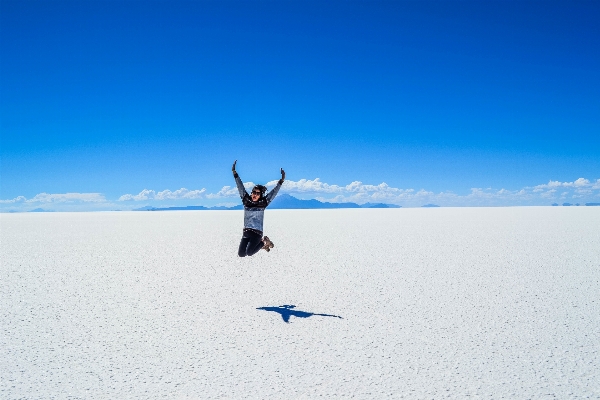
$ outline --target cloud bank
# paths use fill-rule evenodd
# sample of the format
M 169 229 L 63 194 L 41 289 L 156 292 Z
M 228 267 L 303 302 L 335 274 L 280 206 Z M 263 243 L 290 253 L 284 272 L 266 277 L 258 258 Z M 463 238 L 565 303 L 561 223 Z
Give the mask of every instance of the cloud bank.
M 176 191 L 164 190 L 157 193 L 153 190 L 145 189 L 136 195 L 126 194 L 119 197 L 118 201 L 135 201 L 158 200 L 171 200 L 194 199 L 200 199 L 205 198 L 206 189 L 194 190 L 189 190 L 185 188 L 182 188 Z
M 384 182 L 377 185 L 367 184 L 357 181 L 344 185 L 329 184 L 316 179 L 285 180 L 280 192 L 290 194 L 300 198 L 314 198 L 318 200 L 337 203 L 352 202 L 363 204 L 368 202 L 394 204 L 406 207 L 419 207 L 425 204 L 436 204 L 442 206 L 499 206 L 544 205 L 570 203 L 600 202 L 600 179 L 592 180 L 580 178 L 570 182 L 550 181 L 546 183 L 514 190 L 490 188 L 471 188 L 467 194 L 458 194 L 451 192 L 441 192 L 437 193 L 423 189 L 405 189 L 392 187 Z M 228 200 L 239 203 L 238 192 L 236 186 L 224 186 L 217 193 L 208 193 L 206 189 L 190 190 L 183 188 L 174 191 L 168 190 L 157 191 L 146 188 L 137 194 L 123 194 L 115 202 L 107 200 L 102 193 L 73 193 L 55 194 L 41 193 L 29 199 L 23 196 L 0 201 L 1 211 L 27 211 L 41 206 L 67 211 L 113 209 L 132 209 L 140 206 L 140 202 L 159 204 L 183 202 L 187 205 L 198 205 L 202 201 Z M 266 184 L 270 190 L 277 184 L 277 179 Z M 248 191 L 254 186 L 254 182 L 245 182 L 245 187 Z
M 384 183 L 377 185 L 365 184 L 359 181 L 355 181 L 345 186 L 331 185 L 321 182 L 318 178 L 313 180 L 286 181 L 280 192 L 299 195 L 308 194 L 321 201 L 338 202 L 355 202 L 360 204 L 368 202 L 381 202 L 411 207 L 420 206 L 426 203 L 433 203 L 444 206 L 505 206 L 528 205 L 548 205 L 553 202 L 570 202 L 577 203 L 594 202 L 600 200 L 600 179 L 593 181 L 584 178 L 580 178 L 572 182 L 549 181 L 549 183 L 514 190 L 491 188 L 471 188 L 469 193 L 460 195 L 452 192 L 442 192 L 436 193 L 423 189 L 404 189 L 392 187 Z M 275 186 L 278 181 L 272 181 L 266 185 L 271 188 Z
M 5 212 L 19 212 L 40 209 L 47 211 L 89 211 L 109 209 L 115 205 L 107 200 L 103 194 L 97 193 L 66 193 L 58 194 L 40 193 L 29 199 L 24 196 L 19 196 L 12 199 L 0 200 L 0 211 Z
M 25 203 L 38 203 L 42 204 L 47 203 L 78 203 L 82 202 L 87 203 L 94 202 L 92 203 L 107 202 L 106 198 L 101 193 L 75 193 L 55 194 L 41 193 L 30 199 L 28 199 L 23 196 L 19 196 L 13 199 L 5 200 L 0 200 L 0 203 L 4 204 Z
M 600 179 L 593 181 L 584 178 L 580 178 L 572 182 L 551 181 L 547 183 L 515 190 L 487 188 L 471 188 L 469 193 L 461 195 L 451 192 L 442 192 L 436 193 L 423 189 L 405 189 L 392 187 L 384 182 L 376 185 L 355 181 L 347 185 L 329 184 L 316 179 L 286 180 L 279 193 L 287 193 L 302 198 L 315 198 L 321 201 L 341 203 L 345 202 L 366 203 L 386 203 L 400 205 L 407 207 L 418 207 L 431 202 L 443 206 L 503 206 L 526 205 L 548 205 L 553 202 L 591 202 L 600 199 Z M 161 192 L 145 189 L 136 195 L 127 194 L 120 197 L 118 201 L 131 201 L 197 199 L 235 199 L 239 196 L 236 186 L 225 186 L 216 193 L 207 193 L 205 189 L 191 191 L 183 188 L 173 192 L 166 190 Z M 265 185 L 270 189 L 274 188 L 278 181 L 274 179 Z M 245 182 L 245 186 L 248 191 L 254 186 L 254 182 Z

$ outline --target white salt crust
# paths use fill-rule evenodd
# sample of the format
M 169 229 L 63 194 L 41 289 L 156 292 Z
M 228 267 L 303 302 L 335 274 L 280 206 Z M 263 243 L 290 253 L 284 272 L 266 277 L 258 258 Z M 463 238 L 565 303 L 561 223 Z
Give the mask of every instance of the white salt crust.
M 245 259 L 236 257 L 244 217 L 237 211 L 127 212 L 1 214 L 0 315 L 0 398 L 6 399 L 291 398 L 340 397 L 373 398 L 600 398 L 600 207 L 519 207 L 509 208 L 369 209 L 333 210 L 266 210 L 265 229 L 276 248 Z M 287 324 L 279 313 L 257 308 L 296 305 L 287 310 L 341 316 L 291 315 Z

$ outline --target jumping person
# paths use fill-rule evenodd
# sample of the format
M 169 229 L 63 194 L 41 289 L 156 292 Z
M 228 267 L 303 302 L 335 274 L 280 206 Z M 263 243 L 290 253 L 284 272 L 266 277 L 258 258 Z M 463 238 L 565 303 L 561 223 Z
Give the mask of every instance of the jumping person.
M 235 169 L 237 161 L 237 159 L 232 166 L 232 170 L 236 183 L 244 208 L 244 224 L 243 235 L 239 247 L 238 254 L 240 257 L 251 256 L 264 248 L 267 252 L 275 246 L 268 237 L 263 235 L 263 222 L 265 209 L 276 196 L 284 181 L 285 177 L 285 171 L 281 168 L 281 178 L 273 189 L 269 193 L 265 195 L 267 188 L 262 185 L 255 185 L 250 196 L 245 189 L 243 183 Z

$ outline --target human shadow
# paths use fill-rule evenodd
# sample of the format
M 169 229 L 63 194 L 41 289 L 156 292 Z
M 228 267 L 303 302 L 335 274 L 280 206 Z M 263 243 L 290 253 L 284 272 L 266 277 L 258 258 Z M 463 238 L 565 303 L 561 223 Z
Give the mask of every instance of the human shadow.
M 290 316 L 294 316 L 300 318 L 307 318 L 313 316 L 335 317 L 337 318 L 344 319 L 340 316 L 327 314 L 314 313 L 296 310 L 292 310 L 297 306 L 293 305 L 284 305 L 277 307 L 260 307 L 256 309 L 275 312 L 280 314 L 285 323 L 289 323 Z

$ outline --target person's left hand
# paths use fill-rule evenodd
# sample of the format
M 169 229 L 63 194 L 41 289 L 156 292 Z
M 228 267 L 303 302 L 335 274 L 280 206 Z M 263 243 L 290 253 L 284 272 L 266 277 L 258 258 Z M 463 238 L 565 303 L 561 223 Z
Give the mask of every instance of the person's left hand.
M 281 168 L 281 172 L 282 178 L 280 179 L 285 180 L 285 170 L 284 172 L 283 168 Z

